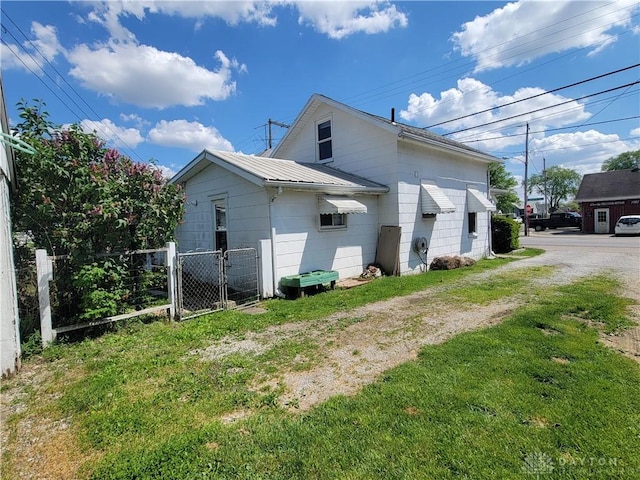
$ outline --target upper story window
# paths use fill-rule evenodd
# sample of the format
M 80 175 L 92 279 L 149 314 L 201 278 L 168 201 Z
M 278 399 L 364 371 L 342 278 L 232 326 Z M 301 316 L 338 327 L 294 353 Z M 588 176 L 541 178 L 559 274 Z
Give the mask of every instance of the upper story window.
M 331 120 L 327 120 L 317 124 L 317 132 L 318 154 L 318 161 L 330 160 L 332 157 L 332 131 Z

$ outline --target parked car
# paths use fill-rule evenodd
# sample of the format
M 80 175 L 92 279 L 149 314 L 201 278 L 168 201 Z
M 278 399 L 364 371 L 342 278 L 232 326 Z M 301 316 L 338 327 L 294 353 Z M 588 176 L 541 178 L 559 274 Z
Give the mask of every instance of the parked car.
M 542 231 L 547 228 L 552 229 L 560 227 L 574 227 L 581 228 L 582 224 L 582 219 L 581 215 L 575 212 L 566 212 L 560 213 L 551 213 L 549 218 L 529 218 L 529 227 L 535 229 L 535 231 Z
M 614 232 L 616 236 L 625 235 L 640 235 L 640 215 L 628 215 L 624 216 L 621 216 L 616 223 Z

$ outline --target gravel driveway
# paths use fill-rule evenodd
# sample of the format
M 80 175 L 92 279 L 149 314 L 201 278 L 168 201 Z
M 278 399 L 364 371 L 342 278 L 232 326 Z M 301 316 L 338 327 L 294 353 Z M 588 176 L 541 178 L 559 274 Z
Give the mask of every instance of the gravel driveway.
M 385 370 L 415 358 L 421 347 L 442 342 L 459 333 L 493 325 L 500 322 L 525 300 L 520 296 L 508 297 L 484 306 L 472 305 L 462 306 L 447 301 L 442 288 L 431 288 L 414 294 L 371 304 L 310 323 L 281 325 L 246 335 L 242 341 L 232 338 L 224 339 L 201 352 L 205 358 L 213 359 L 232 353 L 261 353 L 285 340 L 313 341 L 319 346 L 311 370 L 280 371 L 278 376 L 256 385 L 257 389 L 267 386 L 285 389 L 280 401 L 283 406 L 302 412 L 336 394 L 352 395 L 367 384 L 374 382 Z M 640 248 L 610 249 L 585 247 L 584 251 L 575 252 L 576 246 L 549 246 L 547 252 L 542 255 L 517 261 L 491 271 L 469 277 L 464 281 L 478 281 L 484 276 L 537 266 L 554 266 L 553 274 L 532 280 L 540 286 L 567 285 L 581 278 L 607 272 L 622 282 L 622 295 L 640 301 Z M 627 331 L 620 337 L 610 336 L 602 340 L 638 360 L 640 356 L 640 327 Z M 348 318 L 362 319 L 342 329 L 333 328 Z M 640 318 L 640 312 L 636 305 L 632 312 L 636 319 Z M 534 239 L 524 238 L 522 244 L 535 243 Z M 242 415 L 232 415 L 230 420 Z

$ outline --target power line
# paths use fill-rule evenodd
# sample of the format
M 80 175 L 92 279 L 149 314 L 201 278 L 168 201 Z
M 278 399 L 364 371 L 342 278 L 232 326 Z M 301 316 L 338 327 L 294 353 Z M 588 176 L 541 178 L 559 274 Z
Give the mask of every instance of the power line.
M 636 94 L 639 90 L 637 89 L 630 93 L 627 89 L 619 95 L 589 102 L 583 103 L 571 108 L 567 108 L 562 110 L 533 118 L 531 121 L 541 122 L 543 120 L 547 120 L 562 115 L 566 114 L 575 110 L 581 110 L 585 107 L 592 106 L 605 102 L 609 102 L 607 106 L 619 99 L 625 96 Z M 495 127 L 491 129 L 483 130 L 483 134 L 492 133 L 517 127 L 521 127 L 524 125 L 520 120 L 517 123 Z M 474 132 L 470 132 L 465 136 L 457 136 L 454 140 L 464 143 L 472 141 L 466 139 L 472 139 L 476 138 L 478 134 Z M 592 119 L 604 110 L 606 106 L 594 115 L 590 116 L 589 119 Z M 482 139 L 476 140 L 481 141 Z M 579 126 L 574 128 L 579 128 Z
M 445 121 L 430 125 L 422 128 L 427 129 L 466 118 L 499 109 L 519 103 L 563 90 L 569 88 L 586 83 L 612 75 L 634 68 L 639 67 L 640 63 L 633 65 L 593 77 L 577 82 L 560 87 L 521 99 L 517 100 L 476 112 Z
M 44 55 L 22 30 L 4 10 L 0 9 L 2 13 L 22 35 L 29 43 L 32 47 L 63 81 L 68 85 L 71 90 L 89 109 L 93 113 L 98 120 L 101 117 L 75 89 Z M 88 121 L 90 116 L 65 90 L 58 86 L 56 81 L 42 66 L 33 56 L 4 25 L 2 25 L 3 30 L 12 37 L 20 47 L 33 61 L 48 78 L 56 85 L 85 117 Z M 78 120 L 82 120 L 79 115 L 50 88 L 42 79 L 38 74 L 33 71 L 11 47 L 3 39 L 2 42 L 25 67 L 28 70 L 40 80 L 45 86 L 69 111 L 75 115 Z M 105 134 L 111 132 L 111 140 L 116 139 L 126 148 L 141 161 L 146 161 L 123 139 L 109 125 L 101 124 Z
M 527 112 L 515 115 L 501 119 L 470 127 L 443 134 L 443 136 L 452 135 L 458 133 L 483 127 L 489 125 L 495 124 L 541 111 L 581 100 L 613 91 L 629 87 L 640 83 L 640 80 L 627 84 L 580 97 L 578 98 L 569 100 L 552 105 L 544 107 Z
M 590 126 L 612 123 L 623 121 L 631 120 L 640 118 L 640 116 L 630 116 L 632 117 L 627 117 L 597 122 L 585 123 L 577 125 L 532 131 L 528 132 L 531 134 L 544 133 Z M 513 134 L 507 134 L 499 136 L 484 138 L 477 140 L 455 140 L 461 143 L 470 143 L 478 141 L 483 141 L 497 140 L 507 138 L 520 137 L 526 134 L 522 133 L 515 133 Z
M 482 53 L 495 49 L 500 46 L 508 44 L 541 31 L 570 21 L 604 7 L 607 5 L 602 5 L 579 15 L 571 17 L 547 26 L 542 29 L 538 29 L 502 43 L 487 48 L 481 51 L 476 53 L 476 56 Z M 365 95 L 370 92 L 374 92 L 381 89 L 384 93 L 384 88 L 396 84 L 400 84 L 411 78 L 417 77 L 426 73 L 434 71 L 443 68 L 439 66 L 428 69 L 420 73 L 410 76 L 405 79 L 389 83 L 385 85 L 351 97 L 347 97 L 346 101 Z M 449 68 L 441 73 L 445 75 L 456 70 L 474 65 L 475 61 L 468 61 L 463 64 L 453 68 Z M 524 53 L 529 53 L 572 38 L 578 35 L 573 35 L 561 39 L 554 42 L 539 46 L 535 49 L 531 49 Z M 573 50 L 562 56 L 545 63 L 551 63 L 557 61 L 566 56 L 575 54 L 576 50 Z M 516 46 L 504 51 L 507 51 L 523 47 L 521 46 L 536 42 L 535 39 L 528 42 Z M 400 90 L 409 86 L 409 84 L 393 89 L 387 90 L 387 93 Z M 466 61 L 461 58 L 448 63 L 447 66 Z M 608 13 L 597 18 L 601 18 L 628 8 L 624 7 L 613 12 Z M 634 32 L 633 28 L 631 28 L 614 36 L 618 37 L 628 32 Z M 575 28 L 591 21 L 590 20 L 572 25 L 571 28 Z M 592 49 L 595 45 L 588 45 L 577 50 Z M 601 24 L 587 31 L 597 30 L 603 28 Z M 510 59 L 518 55 L 522 55 L 523 51 L 504 59 L 506 60 Z M 380 95 L 373 94 L 363 99 L 372 98 Z M 522 71 L 512 76 L 517 76 L 526 72 Z M 611 39 L 606 39 L 599 44 L 603 44 Z M 434 78 L 436 74 L 432 75 L 426 78 Z M 525 70 L 528 71 L 539 67 L 540 66 Z M 639 14 L 634 14 L 632 18 L 638 16 Z M 586 32 L 581 30 L 580 35 Z M 492 84 L 491 85 L 499 83 L 499 81 Z M 497 56 L 497 53 L 491 56 Z M 614 25 L 611 22 L 610 26 Z M 493 62 L 495 65 L 497 62 Z

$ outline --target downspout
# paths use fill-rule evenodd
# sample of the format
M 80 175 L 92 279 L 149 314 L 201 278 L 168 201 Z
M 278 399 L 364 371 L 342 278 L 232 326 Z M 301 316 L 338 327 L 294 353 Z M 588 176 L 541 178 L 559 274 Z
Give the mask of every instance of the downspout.
M 489 257 L 493 257 L 495 255 L 493 251 L 492 244 L 492 223 L 491 221 L 492 215 L 491 211 L 488 211 L 488 243 Z M 490 188 L 490 171 L 487 167 L 487 195 L 489 199 L 491 199 Z
M 269 217 L 270 235 L 271 243 L 272 265 L 272 275 L 273 289 L 274 296 L 282 297 L 284 295 L 278 290 L 277 268 L 276 245 L 276 229 L 273 222 L 273 213 L 275 200 L 281 195 L 283 191 L 282 187 L 278 187 L 275 191 L 275 194 L 270 198 L 269 207 Z

